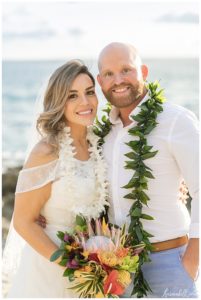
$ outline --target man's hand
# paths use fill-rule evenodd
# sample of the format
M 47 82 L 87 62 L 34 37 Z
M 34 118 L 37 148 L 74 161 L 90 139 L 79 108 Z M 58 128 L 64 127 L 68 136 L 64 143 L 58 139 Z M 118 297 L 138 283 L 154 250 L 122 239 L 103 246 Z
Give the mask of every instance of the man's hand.
M 46 218 L 44 216 L 40 215 L 39 216 L 39 217 L 36 221 L 36 223 L 42 227 L 42 228 L 46 228 L 46 223 L 47 225 L 46 220 Z
M 188 245 L 184 254 L 182 258 L 182 263 L 185 269 L 190 276 L 195 281 L 198 275 L 199 259 L 199 239 L 197 238 L 191 238 L 189 241 Z

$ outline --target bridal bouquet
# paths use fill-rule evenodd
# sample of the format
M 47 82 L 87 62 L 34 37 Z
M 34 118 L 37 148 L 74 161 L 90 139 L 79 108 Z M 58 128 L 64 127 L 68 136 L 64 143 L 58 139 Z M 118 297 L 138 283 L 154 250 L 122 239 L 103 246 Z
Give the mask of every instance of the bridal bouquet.
M 118 228 L 114 225 L 108 225 L 103 218 L 103 221 L 97 220 L 92 223 L 87 221 L 81 216 L 76 216 L 76 225 L 74 229 L 71 233 L 58 231 L 57 235 L 61 242 L 59 249 L 51 256 L 50 260 L 53 261 L 61 257 L 60 265 L 66 267 L 63 276 L 67 276 L 69 280 L 75 284 L 69 289 L 73 289 L 81 298 L 117 298 L 124 293 L 125 290 L 131 282 L 131 273 L 135 273 L 138 266 L 138 254 L 143 251 L 144 245 L 140 244 L 132 247 L 129 242 L 129 237 L 125 232 L 125 226 Z

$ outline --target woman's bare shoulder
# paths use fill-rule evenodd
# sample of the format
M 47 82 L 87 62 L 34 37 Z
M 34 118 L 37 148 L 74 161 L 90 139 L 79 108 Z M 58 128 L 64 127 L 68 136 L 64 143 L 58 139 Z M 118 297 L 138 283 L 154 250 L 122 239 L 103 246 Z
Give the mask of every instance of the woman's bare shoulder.
M 47 141 L 42 140 L 35 145 L 30 154 L 27 160 L 24 165 L 24 169 L 26 168 L 30 168 L 43 165 L 48 163 L 52 161 L 57 159 L 58 157 L 55 152 L 55 148 L 51 145 L 46 142 Z

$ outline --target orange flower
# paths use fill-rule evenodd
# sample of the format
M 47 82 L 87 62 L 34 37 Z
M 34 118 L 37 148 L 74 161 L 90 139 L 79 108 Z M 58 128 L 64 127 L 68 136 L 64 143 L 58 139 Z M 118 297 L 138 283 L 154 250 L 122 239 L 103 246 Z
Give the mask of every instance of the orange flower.
M 118 257 L 120 258 L 124 257 L 128 254 L 129 250 L 128 248 L 118 248 L 115 253 L 117 256 Z
M 99 251 L 98 257 L 101 263 L 106 265 L 112 267 L 118 264 L 118 259 L 115 254 L 109 251 L 101 251 L 100 253 Z
M 86 266 L 88 265 L 84 266 L 81 270 L 84 272 L 91 272 L 92 271 L 92 267 L 90 266 Z
M 104 294 L 106 295 L 108 294 L 121 295 L 123 294 L 125 289 L 124 288 L 118 281 L 118 271 L 116 270 L 114 270 L 106 277 L 103 288 L 104 290 Z
M 70 245 L 74 248 L 80 247 L 78 246 L 80 245 L 76 242 L 74 242 Z

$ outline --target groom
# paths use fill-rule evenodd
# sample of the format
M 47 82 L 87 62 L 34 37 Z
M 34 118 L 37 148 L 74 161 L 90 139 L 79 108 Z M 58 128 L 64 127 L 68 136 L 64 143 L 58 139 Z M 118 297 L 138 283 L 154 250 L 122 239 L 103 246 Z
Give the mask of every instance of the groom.
M 154 178 L 149 179 L 147 194 L 150 199 L 148 206 L 144 205 L 141 212 L 153 216 L 153 220 L 140 219 L 145 230 L 153 235 L 150 240 L 155 250 L 150 254 L 151 262 L 142 266 L 143 273 L 152 290 L 147 297 L 168 297 L 176 298 L 197 297 L 195 282 L 198 270 L 199 241 L 198 222 L 198 133 L 197 120 L 193 113 L 180 106 L 167 102 L 163 105 L 163 111 L 157 115 L 157 126 L 147 136 L 148 145 L 152 145 L 154 150 L 159 150 L 155 156 L 146 160 L 147 166 L 151 168 Z M 130 191 L 123 188 L 131 179 L 133 171 L 125 169 L 126 153 L 130 152 L 127 142 L 137 139 L 128 133 L 129 129 L 135 126 L 137 122 L 130 116 L 136 116 L 140 111 L 140 105 L 148 101 L 148 92 L 144 82 L 148 74 L 148 67 L 142 64 L 138 52 L 133 46 L 121 43 L 111 43 L 100 52 L 98 63 L 99 73 L 97 78 L 103 93 L 112 106 L 109 118 L 112 125 L 110 131 L 106 136 L 104 142 L 104 154 L 107 161 L 110 186 L 110 200 L 111 204 L 110 221 L 120 225 L 131 222 L 128 214 L 133 200 L 123 198 Z M 185 206 L 179 198 L 179 188 L 183 178 L 186 183 L 192 198 L 191 209 L 191 220 Z M 123 296 L 129 297 L 133 287 Z

